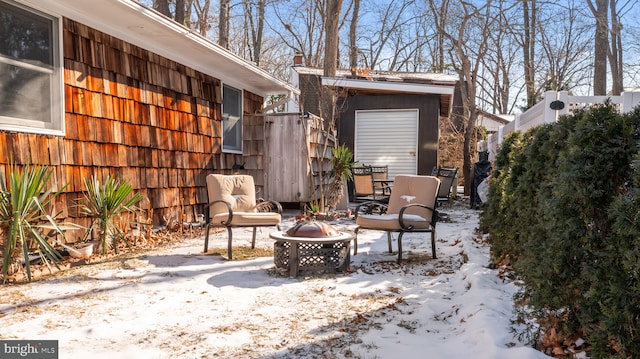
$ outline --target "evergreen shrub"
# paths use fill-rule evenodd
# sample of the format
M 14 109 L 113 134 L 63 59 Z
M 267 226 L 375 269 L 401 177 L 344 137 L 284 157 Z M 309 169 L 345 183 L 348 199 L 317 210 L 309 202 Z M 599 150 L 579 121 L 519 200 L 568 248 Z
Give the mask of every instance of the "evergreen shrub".
M 640 219 L 640 169 L 631 167 L 638 155 L 640 111 L 621 115 L 611 103 L 573 112 L 556 123 L 535 128 L 520 136 L 514 135 L 505 140 L 497 156 L 488 199 L 481 214 L 481 229 L 488 233 L 494 259 L 501 260 L 508 257 L 523 282 L 520 296 L 528 303 L 539 323 L 548 329 L 553 328 L 566 335 L 579 334 L 585 336 L 592 347 L 595 357 L 612 356 L 625 357 L 640 352 L 638 341 L 640 297 L 638 284 Z

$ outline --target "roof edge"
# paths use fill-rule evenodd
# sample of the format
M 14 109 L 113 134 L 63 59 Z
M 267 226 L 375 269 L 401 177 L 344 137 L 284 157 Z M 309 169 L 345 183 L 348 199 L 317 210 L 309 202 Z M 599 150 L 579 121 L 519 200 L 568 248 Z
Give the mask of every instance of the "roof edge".
M 350 79 L 330 77 L 321 77 L 323 86 L 352 88 L 357 89 L 384 90 L 397 91 L 411 93 L 425 93 L 432 94 L 449 95 L 453 96 L 455 85 L 442 85 L 424 84 L 401 82 L 392 82 L 369 80 Z

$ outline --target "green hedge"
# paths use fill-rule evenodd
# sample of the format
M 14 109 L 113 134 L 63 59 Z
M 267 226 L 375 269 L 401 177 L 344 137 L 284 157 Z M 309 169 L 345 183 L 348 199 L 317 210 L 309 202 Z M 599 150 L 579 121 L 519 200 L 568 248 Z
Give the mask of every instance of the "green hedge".
M 593 357 L 628 357 L 640 354 L 640 287 L 638 283 L 640 268 L 640 164 L 638 149 L 640 134 L 640 110 L 620 115 L 612 104 L 606 103 L 564 117 L 556 123 L 535 128 L 523 134 L 516 133 L 506 137 L 496 158 L 487 202 L 482 207 L 480 227 L 488 236 L 495 261 L 508 260 L 523 281 L 520 297 L 528 303 L 539 323 L 548 329 L 552 327 L 566 335 L 580 334 L 590 343 Z

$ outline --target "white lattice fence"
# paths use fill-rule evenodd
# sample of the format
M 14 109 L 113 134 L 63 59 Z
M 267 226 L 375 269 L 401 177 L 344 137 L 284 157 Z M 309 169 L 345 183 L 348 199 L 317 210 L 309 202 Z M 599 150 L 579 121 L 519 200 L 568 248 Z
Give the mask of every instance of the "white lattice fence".
M 566 92 L 547 91 L 544 96 L 544 100 L 540 102 L 525 112 L 516 116 L 512 122 L 500 128 L 498 132 L 489 136 L 488 141 L 489 159 L 493 161 L 504 136 L 511 132 L 516 131 L 524 132 L 531 128 L 547 123 L 552 123 L 558 120 L 559 116 L 570 114 L 574 111 L 580 108 L 584 108 L 599 103 L 603 103 L 608 100 L 617 106 L 622 113 L 630 111 L 640 103 L 640 88 L 635 90 L 627 91 L 619 96 L 573 96 Z

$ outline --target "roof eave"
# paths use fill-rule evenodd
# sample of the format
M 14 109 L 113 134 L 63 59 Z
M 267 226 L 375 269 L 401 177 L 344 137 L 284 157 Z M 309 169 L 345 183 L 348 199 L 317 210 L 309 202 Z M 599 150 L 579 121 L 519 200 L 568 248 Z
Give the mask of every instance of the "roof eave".
M 131 0 L 104 0 L 98 1 L 76 0 L 17 0 L 34 8 L 49 12 L 77 21 L 137 46 L 216 78 L 235 87 L 239 87 L 262 96 L 274 94 L 299 94 L 299 89 L 273 76 L 259 67 L 235 55 L 199 34 L 190 30 L 152 9 Z
M 325 77 L 321 77 L 321 82 L 323 86 L 332 87 L 336 87 L 374 91 L 384 91 L 404 93 L 425 94 L 434 94 L 440 96 L 441 106 L 440 113 L 442 117 L 447 117 L 452 113 L 453 99 L 455 84 L 447 85 L 441 85 L 414 83 L 398 82 L 391 82 L 353 79 Z
M 439 85 L 423 84 L 400 82 L 388 82 L 340 78 L 322 77 L 322 85 L 332 87 L 340 87 L 356 89 L 376 90 L 387 91 L 393 91 L 409 93 L 431 94 L 448 95 L 453 95 L 455 85 Z

